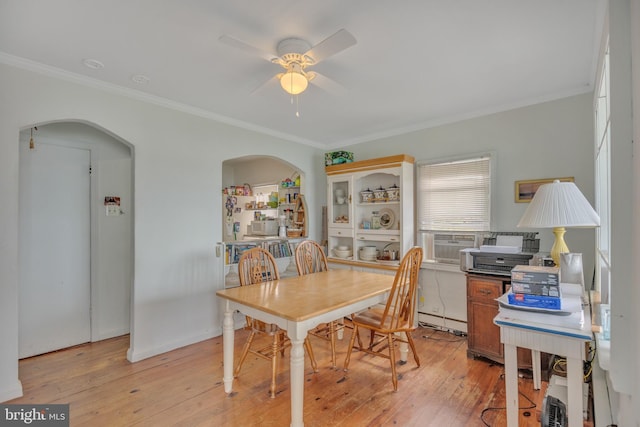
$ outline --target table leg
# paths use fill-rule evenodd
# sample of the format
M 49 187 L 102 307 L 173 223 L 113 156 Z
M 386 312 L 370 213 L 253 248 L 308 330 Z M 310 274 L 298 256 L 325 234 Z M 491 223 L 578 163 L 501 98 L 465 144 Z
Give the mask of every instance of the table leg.
M 532 348 L 531 353 L 532 363 L 533 383 L 533 387 L 536 391 L 541 389 L 541 373 L 540 350 L 533 350 Z
M 403 364 L 407 362 L 408 358 L 409 347 L 408 343 L 404 342 L 401 341 L 399 345 L 400 361 Z M 396 335 L 398 335 L 401 339 L 402 337 L 402 333 L 397 332 Z
M 571 426 L 582 426 L 583 422 L 583 391 L 582 387 L 583 379 L 583 363 L 581 359 L 571 358 L 567 357 L 567 391 L 568 399 L 567 406 L 568 424 Z
M 519 401 L 518 392 L 518 380 L 517 357 L 517 347 L 510 344 L 504 344 L 504 366 L 505 372 L 504 376 L 506 393 L 507 427 L 518 427 L 518 405 Z
M 234 349 L 234 329 L 233 310 L 231 310 L 227 302 L 225 309 L 223 323 L 223 375 L 224 389 L 226 393 L 230 393 L 232 391 L 233 375 Z
M 304 342 L 304 338 L 295 340 L 290 337 L 292 346 L 290 352 L 290 371 L 291 393 L 291 427 L 303 427 L 303 413 L 304 391 L 304 350 L 303 346 Z

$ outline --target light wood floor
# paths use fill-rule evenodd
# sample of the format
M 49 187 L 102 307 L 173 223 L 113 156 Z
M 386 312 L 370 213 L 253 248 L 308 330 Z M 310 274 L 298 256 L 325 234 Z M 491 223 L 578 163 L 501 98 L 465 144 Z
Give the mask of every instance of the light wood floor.
M 19 372 L 25 396 L 6 403 L 70 403 L 70 426 L 289 426 L 290 406 L 288 352 L 280 364 L 277 398 L 271 399 L 268 395 L 270 372 L 269 362 L 249 356 L 239 378 L 234 380 L 234 392 L 226 396 L 222 382 L 222 336 L 131 364 L 126 359 L 129 335 L 38 356 L 20 361 Z M 414 334 L 421 365 L 417 369 L 410 353 L 408 363 L 398 367 L 399 381 L 398 392 L 393 392 L 388 361 L 354 352 L 348 374 L 341 369 L 350 332 L 338 344 L 339 369 L 330 369 L 329 342 L 311 337 L 320 372 L 313 374 L 305 356 L 304 421 L 307 426 L 506 426 L 505 409 L 489 410 L 485 408 L 504 408 L 503 367 L 486 361 L 466 358 L 466 338 L 419 327 Z M 537 415 L 543 396 L 543 391 L 532 391 L 532 379 L 520 378 L 521 407 L 530 407 L 531 403 L 525 396 L 538 404 L 537 408 L 520 411 L 520 426 L 539 426 Z M 247 335 L 247 331 L 236 331 L 236 358 Z

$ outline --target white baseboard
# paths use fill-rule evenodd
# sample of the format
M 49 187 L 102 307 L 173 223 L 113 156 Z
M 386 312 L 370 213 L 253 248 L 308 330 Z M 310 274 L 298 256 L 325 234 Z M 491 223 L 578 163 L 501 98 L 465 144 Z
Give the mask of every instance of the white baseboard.
M 222 327 L 217 327 L 203 334 L 191 336 L 182 340 L 174 341 L 160 346 L 144 349 L 146 350 L 134 350 L 133 346 L 128 349 L 127 354 L 127 358 L 130 362 L 134 363 L 144 359 L 189 345 L 222 335 Z M 236 330 L 245 327 L 245 316 L 236 312 L 234 318 L 234 326 Z
M 5 402 L 23 396 L 23 392 L 22 385 L 20 380 L 17 380 L 7 387 L 0 390 L 0 402 Z
M 133 346 L 128 349 L 127 354 L 127 359 L 133 363 L 173 350 L 218 336 L 222 333 L 220 328 L 216 328 L 204 334 L 190 336 L 180 340 L 170 342 L 160 346 L 151 347 L 141 350 L 134 349 Z

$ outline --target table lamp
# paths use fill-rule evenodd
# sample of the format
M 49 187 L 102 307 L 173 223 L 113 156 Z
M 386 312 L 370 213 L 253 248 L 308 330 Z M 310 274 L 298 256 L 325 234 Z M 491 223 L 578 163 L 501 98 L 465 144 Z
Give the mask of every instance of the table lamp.
M 564 240 L 565 227 L 573 227 L 577 228 L 596 227 L 600 225 L 600 219 L 598 215 L 584 196 L 573 182 L 561 182 L 557 179 L 553 183 L 545 184 L 539 187 L 517 226 L 531 228 L 552 228 L 555 236 L 555 241 L 550 254 L 556 265 L 560 266 L 560 253 L 570 252 Z

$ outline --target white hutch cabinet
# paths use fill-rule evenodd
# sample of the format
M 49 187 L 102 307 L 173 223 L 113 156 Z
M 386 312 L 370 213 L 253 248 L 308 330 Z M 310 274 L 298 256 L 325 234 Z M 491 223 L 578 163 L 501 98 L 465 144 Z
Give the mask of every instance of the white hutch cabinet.
M 397 267 L 401 258 L 414 244 L 414 220 L 413 216 L 414 180 L 414 158 L 406 154 L 386 157 L 330 166 L 326 167 L 328 190 L 327 198 L 328 242 L 328 258 L 333 268 L 371 268 L 394 271 Z

